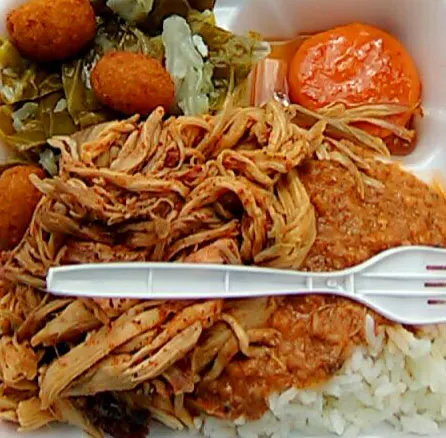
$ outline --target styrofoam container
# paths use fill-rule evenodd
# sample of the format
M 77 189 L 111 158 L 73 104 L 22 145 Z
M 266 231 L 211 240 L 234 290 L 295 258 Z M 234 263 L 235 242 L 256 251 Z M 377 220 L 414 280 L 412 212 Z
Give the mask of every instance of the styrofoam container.
M 427 181 L 435 177 L 444 176 L 446 182 L 446 0 L 218 0 L 216 11 L 219 24 L 236 32 L 242 33 L 252 30 L 260 32 L 267 38 L 292 38 L 300 32 L 310 32 L 324 30 L 334 26 L 359 21 L 378 26 L 390 32 L 402 41 L 415 60 L 421 74 L 423 85 L 423 102 L 424 118 L 418 123 L 419 141 L 414 153 L 403 159 L 405 166 Z M 0 438 L 13 438 L 27 436 L 35 438 L 54 438 L 62 436 L 72 438 L 84 436 L 82 432 L 65 426 L 55 426 L 27 435 L 19 434 L 8 424 L 0 423 Z M 198 437 L 197 432 L 175 433 L 160 426 L 154 425 L 151 430 L 151 437 Z M 413 435 L 394 432 L 388 427 L 361 436 L 360 438 L 412 438 Z M 5 15 L 8 10 L 24 0 L 0 0 L 0 33 L 5 34 Z M 0 147 L 0 163 L 7 157 L 5 150 Z M 437 436 L 446 436 L 446 428 Z M 299 438 L 303 435 L 296 435 L 290 438 Z

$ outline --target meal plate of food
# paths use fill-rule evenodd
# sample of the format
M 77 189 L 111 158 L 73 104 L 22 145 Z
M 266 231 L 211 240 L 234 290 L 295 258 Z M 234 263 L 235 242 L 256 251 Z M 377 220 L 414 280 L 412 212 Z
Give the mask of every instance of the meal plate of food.
M 235 299 L 179 300 L 139 300 L 126 297 L 109 299 L 54 296 L 45 289 L 49 268 L 90 263 L 147 262 L 242 265 L 309 272 L 336 272 L 352 268 L 389 249 L 410 245 L 446 248 L 446 45 L 446 0 L 336 0 L 134 0 L 6 0 L 0 8 L 0 437 L 112 436 L 118 438 L 154 436 L 270 438 L 328 437 L 365 438 L 443 436 L 446 432 L 446 325 L 417 326 L 396 324 L 354 300 L 326 294 Z M 426 270 L 446 271 L 446 259 Z M 446 285 L 442 280 L 432 288 L 444 294 Z M 184 279 L 171 276 L 181 290 Z M 443 300 L 433 300 L 432 305 L 446 307 Z

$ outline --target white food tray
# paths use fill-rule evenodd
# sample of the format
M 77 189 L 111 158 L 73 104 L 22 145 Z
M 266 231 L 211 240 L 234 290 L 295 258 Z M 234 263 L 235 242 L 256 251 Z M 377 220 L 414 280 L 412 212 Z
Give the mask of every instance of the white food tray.
M 218 0 L 216 12 L 220 25 L 235 31 L 244 33 L 249 30 L 259 31 L 268 38 L 290 38 L 300 32 L 324 30 L 334 26 L 356 21 L 365 22 L 383 28 L 398 37 L 405 45 L 414 58 L 422 76 L 423 90 L 423 106 L 425 117 L 418 123 L 419 143 L 414 153 L 403 160 L 404 164 L 420 177 L 428 181 L 434 177 L 443 177 L 446 183 L 446 0 Z M 15 438 L 27 436 L 34 438 L 56 438 L 62 436 L 69 438 L 78 438 L 84 436 L 82 432 L 65 426 L 55 426 L 30 434 L 18 434 L 11 426 L 0 422 L 0 438 Z M 150 436 L 158 438 L 165 437 L 193 438 L 198 436 L 195 432 L 176 433 L 159 426 L 153 425 Z M 385 427 L 364 435 L 359 438 L 413 438 L 413 435 L 394 432 Z M 5 34 L 5 16 L 7 11 L 24 0 L 0 0 L 0 33 Z M 8 156 L 0 144 L 0 163 Z M 446 436 L 446 428 L 437 436 Z M 296 435 L 291 438 L 302 438 L 302 435 Z

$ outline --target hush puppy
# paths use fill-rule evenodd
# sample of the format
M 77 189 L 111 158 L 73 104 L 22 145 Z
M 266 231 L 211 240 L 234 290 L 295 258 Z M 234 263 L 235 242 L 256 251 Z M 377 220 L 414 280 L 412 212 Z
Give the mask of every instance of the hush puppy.
M 29 179 L 30 174 L 35 174 L 42 178 L 46 177 L 44 171 L 38 167 L 26 165 L 19 165 L 6 170 L 0 175 L 0 251 L 11 250 L 20 242 L 26 231 L 31 221 L 35 208 L 41 197 L 40 193 L 32 184 Z
M 60 61 L 74 56 L 80 52 L 87 44 L 93 40 L 96 34 L 96 20 L 94 10 L 89 0 L 31 0 L 10 12 L 7 17 L 7 28 L 12 41 L 24 56 L 39 62 Z
M 129 115 L 137 113 L 145 116 L 152 112 L 156 107 L 161 106 L 167 110 L 173 105 L 175 96 L 175 88 L 172 78 L 159 61 L 143 54 L 116 51 L 105 54 L 99 61 L 93 70 L 91 76 L 92 87 L 99 100 L 106 105 L 119 112 Z

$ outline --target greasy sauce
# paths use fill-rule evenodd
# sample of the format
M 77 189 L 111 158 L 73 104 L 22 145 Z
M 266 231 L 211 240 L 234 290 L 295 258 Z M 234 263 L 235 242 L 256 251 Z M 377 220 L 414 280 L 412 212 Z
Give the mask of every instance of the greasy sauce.
M 343 269 L 360 263 L 382 251 L 397 246 L 413 244 L 446 247 L 446 201 L 413 175 L 400 169 L 396 164 L 391 166 L 377 163 L 370 172 L 371 176 L 385 184 L 383 190 L 367 187 L 364 200 L 360 199 L 352 175 L 341 166 L 335 163 L 314 161 L 307 164 L 300 172 L 300 176 L 316 210 L 317 218 L 317 238 L 304 264 L 303 269 L 314 271 L 327 271 Z
M 266 399 L 270 393 L 292 387 L 308 387 L 324 381 L 334 374 L 342 365 L 348 356 L 353 346 L 361 342 L 363 336 L 362 329 L 364 325 L 365 309 L 359 305 L 339 298 L 316 296 L 300 297 L 283 299 L 267 326 L 280 331 L 281 341 L 278 346 L 270 350 L 269 354 L 251 358 L 241 358 L 232 362 L 221 377 L 210 383 L 201 385 L 193 403 L 210 414 L 220 417 L 234 419 L 243 416 L 249 419 L 259 418 L 267 409 Z

